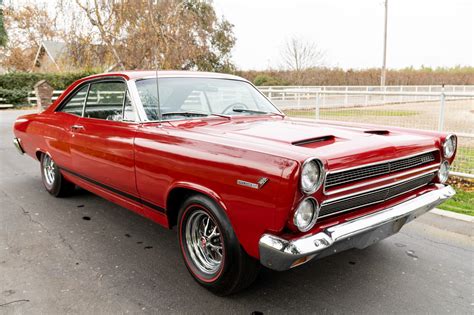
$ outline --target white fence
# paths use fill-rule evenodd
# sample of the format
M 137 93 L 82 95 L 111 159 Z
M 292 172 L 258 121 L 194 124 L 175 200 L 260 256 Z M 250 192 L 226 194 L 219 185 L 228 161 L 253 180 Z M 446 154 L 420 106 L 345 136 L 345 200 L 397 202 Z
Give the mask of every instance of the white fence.
M 453 174 L 465 177 L 474 178 L 474 86 L 470 85 L 458 86 L 437 86 L 284 86 L 258 87 L 277 106 L 288 115 L 298 117 L 356 122 L 449 132 L 455 133 L 458 137 L 458 150 L 457 157 L 453 166 Z M 31 105 L 36 104 L 36 98 L 32 92 L 27 99 Z M 54 101 L 63 91 L 54 91 L 53 99 Z
M 384 87 L 376 86 L 344 86 L 324 87 L 315 86 L 311 87 L 258 87 L 269 99 L 289 116 L 307 118 L 322 119 L 396 126 L 410 128 L 450 132 L 457 134 L 458 138 L 458 150 L 457 157 L 453 166 L 453 174 L 465 177 L 474 178 L 474 86 L 438 86 L 388 86 Z

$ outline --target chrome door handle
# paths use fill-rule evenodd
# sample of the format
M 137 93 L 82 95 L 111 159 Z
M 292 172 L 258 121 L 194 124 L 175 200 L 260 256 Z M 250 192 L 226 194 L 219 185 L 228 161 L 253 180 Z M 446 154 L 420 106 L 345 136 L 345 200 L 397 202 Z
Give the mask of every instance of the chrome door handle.
M 72 125 L 71 128 L 72 131 L 83 130 L 85 129 L 84 126 L 80 125 Z

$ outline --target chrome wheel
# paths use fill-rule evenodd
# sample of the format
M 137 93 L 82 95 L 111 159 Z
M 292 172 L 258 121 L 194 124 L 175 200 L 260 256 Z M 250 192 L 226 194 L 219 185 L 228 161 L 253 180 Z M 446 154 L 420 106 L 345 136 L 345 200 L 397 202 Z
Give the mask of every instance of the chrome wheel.
M 186 222 L 185 231 L 185 238 L 187 249 L 194 264 L 202 273 L 209 275 L 213 275 L 220 270 L 223 259 L 223 242 L 221 234 L 217 225 L 211 216 L 202 210 L 195 210 L 189 217 Z
M 54 162 L 49 155 L 45 154 L 42 160 L 42 164 L 44 177 L 45 183 L 49 188 L 52 187 L 55 181 L 56 172 L 55 171 L 55 167 L 56 167 Z

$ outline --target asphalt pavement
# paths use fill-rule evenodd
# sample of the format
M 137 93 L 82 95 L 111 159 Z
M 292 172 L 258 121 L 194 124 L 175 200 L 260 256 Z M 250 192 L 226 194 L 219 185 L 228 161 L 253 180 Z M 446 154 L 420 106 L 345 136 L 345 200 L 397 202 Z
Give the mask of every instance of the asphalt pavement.
M 0 111 L 0 314 L 104 314 L 165 313 L 212 314 L 353 313 L 376 314 L 395 313 L 470 314 L 474 313 L 474 265 L 473 224 L 429 213 L 404 227 L 400 233 L 364 250 L 351 250 L 281 273 L 263 269 L 255 284 L 244 292 L 225 298 L 217 297 L 200 287 L 189 275 L 184 265 L 177 245 L 176 230 L 167 230 L 125 209 L 83 190 L 78 190 L 74 196 L 61 199 L 52 198 L 42 187 L 38 162 L 27 156 L 20 156 L 13 147 L 11 125 L 15 118 L 25 111 Z

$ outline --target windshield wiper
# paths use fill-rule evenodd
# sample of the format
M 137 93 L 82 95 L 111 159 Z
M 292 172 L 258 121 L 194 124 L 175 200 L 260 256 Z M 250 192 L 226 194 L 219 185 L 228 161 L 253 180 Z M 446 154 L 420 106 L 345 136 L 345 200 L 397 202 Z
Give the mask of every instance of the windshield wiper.
M 280 113 L 270 112 L 261 111 L 248 109 L 238 108 L 234 108 L 233 111 L 236 112 L 244 112 L 256 114 L 267 114 L 276 115 L 281 117 L 285 117 L 285 115 Z
M 271 114 L 268 112 L 263 111 L 255 110 L 240 108 L 232 108 L 233 112 L 239 112 L 239 113 L 243 112 L 247 113 L 264 114 Z
M 170 112 L 162 113 L 162 116 L 187 116 L 201 116 L 206 117 L 204 116 L 209 116 L 209 114 L 200 112 L 186 111 L 173 111 L 175 112 Z
M 200 116 L 204 117 L 211 116 L 223 117 L 224 118 L 231 119 L 231 117 L 227 115 L 212 113 L 207 113 L 191 111 L 175 111 L 173 112 L 167 112 L 162 114 L 162 116 L 175 116 L 173 115 L 180 116 L 187 116 L 185 117 L 192 116 Z
M 231 116 L 222 114 L 212 113 L 210 115 L 224 118 L 231 119 Z

